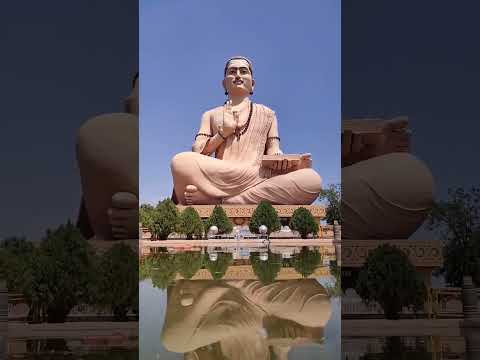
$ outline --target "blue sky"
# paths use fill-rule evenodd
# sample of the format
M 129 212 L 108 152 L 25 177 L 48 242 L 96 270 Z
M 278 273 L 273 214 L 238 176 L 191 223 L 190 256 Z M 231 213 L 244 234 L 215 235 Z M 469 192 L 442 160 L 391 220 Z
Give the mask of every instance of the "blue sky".
M 219 1 L 168 1 L 142 0 L 140 4 L 140 97 L 141 101 L 140 148 L 140 201 L 153 203 L 172 194 L 172 182 L 169 163 L 172 156 L 179 152 L 189 151 L 203 112 L 222 103 L 225 98 L 221 84 L 225 59 L 235 55 L 244 55 L 253 60 L 256 86 L 252 100 L 266 105 L 275 110 L 279 123 L 282 148 L 285 153 L 311 152 L 315 168 L 321 175 L 325 184 L 340 182 L 340 2 L 336 0 L 304 1 L 297 3 L 272 1 L 227 3 Z

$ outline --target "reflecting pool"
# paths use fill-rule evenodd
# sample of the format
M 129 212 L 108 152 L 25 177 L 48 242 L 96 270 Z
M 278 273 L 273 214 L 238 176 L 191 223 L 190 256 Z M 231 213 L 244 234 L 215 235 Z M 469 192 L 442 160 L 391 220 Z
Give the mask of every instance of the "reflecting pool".
M 340 302 L 337 292 L 336 280 L 322 260 L 320 249 L 303 247 L 286 251 L 270 248 L 234 254 L 213 249 L 202 249 L 202 251 L 177 252 L 161 251 L 141 260 L 140 273 L 140 359 L 229 359 L 233 360 L 286 359 L 340 359 Z

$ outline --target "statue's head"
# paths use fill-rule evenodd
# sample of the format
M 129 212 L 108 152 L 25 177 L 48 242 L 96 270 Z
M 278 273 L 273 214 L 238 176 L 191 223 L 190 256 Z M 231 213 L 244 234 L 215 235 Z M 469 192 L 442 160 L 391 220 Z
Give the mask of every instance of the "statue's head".
M 252 62 L 248 58 L 241 56 L 235 56 L 226 61 L 224 72 L 224 77 L 222 84 L 225 90 L 225 93 L 231 96 L 242 96 L 250 94 L 253 94 L 253 89 L 256 81 L 253 78 L 253 70 Z

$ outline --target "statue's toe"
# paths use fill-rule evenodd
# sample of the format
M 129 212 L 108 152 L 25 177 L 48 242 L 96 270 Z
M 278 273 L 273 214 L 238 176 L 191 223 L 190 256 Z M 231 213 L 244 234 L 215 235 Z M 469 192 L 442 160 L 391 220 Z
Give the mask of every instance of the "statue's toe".
M 188 193 L 193 193 L 199 190 L 198 189 L 195 185 L 194 185 L 187 185 L 185 189 L 185 192 Z

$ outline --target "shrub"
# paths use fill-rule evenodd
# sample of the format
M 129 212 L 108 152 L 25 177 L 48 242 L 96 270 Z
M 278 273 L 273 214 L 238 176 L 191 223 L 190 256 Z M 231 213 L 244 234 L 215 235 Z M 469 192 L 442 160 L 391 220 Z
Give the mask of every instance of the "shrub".
M 314 273 L 314 272 L 321 263 L 322 257 L 320 253 L 317 249 L 313 250 L 308 249 L 308 247 L 304 246 L 299 253 L 296 253 L 293 258 L 293 266 L 295 270 L 299 273 L 305 278 L 309 276 Z
M 406 254 L 399 249 L 391 245 L 385 244 L 370 252 L 359 274 L 356 286 L 356 290 L 360 297 L 367 303 L 371 301 L 378 302 L 383 309 L 386 319 L 398 319 L 401 311 L 404 306 L 413 306 L 415 311 L 421 309 L 426 299 L 426 290 L 425 286 L 417 274 L 414 267 L 410 262 Z
M 167 239 L 170 234 L 175 231 L 176 227 L 178 223 L 178 211 L 175 205 L 171 199 L 165 199 L 157 204 L 156 208 L 150 212 L 151 216 L 146 215 L 147 222 L 144 226 L 148 228 L 151 233 L 153 238 L 158 239 Z M 148 215 L 148 209 L 146 213 Z
M 193 239 L 194 235 L 197 239 L 201 239 L 203 234 L 203 223 L 197 211 L 192 207 L 186 207 L 180 215 L 178 225 L 178 231 L 186 235 L 187 239 Z
M 177 272 L 177 266 L 175 256 L 174 254 L 162 253 L 150 256 L 151 268 L 150 276 L 152 281 L 153 286 L 161 289 L 165 289 L 175 280 L 175 276 Z
M 290 221 L 290 225 L 289 225 L 291 229 L 299 232 L 302 239 L 306 239 L 309 234 L 317 235 L 319 229 L 319 225 L 309 210 L 303 207 L 300 207 L 295 210 Z
M 250 253 L 250 259 L 254 273 L 263 284 L 268 284 L 273 283 L 281 269 L 283 264 L 282 258 L 281 254 L 275 254 L 269 251 L 268 254 L 268 259 L 265 261 L 260 260 L 259 253 Z
M 205 258 L 204 263 L 206 268 L 208 269 L 214 280 L 218 280 L 222 279 L 226 272 L 228 268 L 233 262 L 233 255 L 230 253 L 218 253 L 217 261 L 211 261 L 209 258 L 209 254 L 205 254 Z
M 190 279 L 202 268 L 203 262 L 203 255 L 199 252 L 184 252 L 175 254 L 175 263 L 179 273 L 184 279 Z
M 257 207 L 252 215 L 249 226 L 250 232 L 258 234 L 259 232 L 259 226 L 263 225 L 267 226 L 268 234 L 280 230 L 281 227 L 280 220 L 276 211 L 271 204 L 263 200 Z
M 99 267 L 99 277 L 96 303 L 103 306 L 110 308 L 116 321 L 125 321 L 129 310 L 134 310 L 138 308 L 138 256 L 129 246 L 121 243 L 114 245 L 101 256 Z
M 214 225 L 218 227 L 218 234 L 230 234 L 233 230 L 233 225 L 222 206 L 216 204 L 211 215 L 205 223 L 205 232 L 208 232 L 209 228 Z
M 29 318 L 34 321 L 38 321 L 46 314 L 47 322 L 64 322 L 71 309 L 78 304 L 87 300 L 93 279 L 92 262 L 95 257 L 91 248 L 80 232 L 71 222 L 65 224 L 52 231 L 48 230 L 38 249 L 34 249 L 33 253 L 27 260 L 25 271 L 22 275 L 22 291 L 30 308 Z

